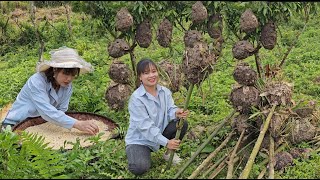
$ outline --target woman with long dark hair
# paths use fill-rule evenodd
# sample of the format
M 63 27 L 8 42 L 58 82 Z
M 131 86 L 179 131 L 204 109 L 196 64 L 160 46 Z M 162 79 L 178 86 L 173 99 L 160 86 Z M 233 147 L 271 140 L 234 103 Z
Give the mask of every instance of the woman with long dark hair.
M 93 71 L 92 66 L 80 57 L 75 49 L 64 47 L 51 51 L 51 57 L 50 61 L 44 61 L 37 64 L 37 72 L 30 77 L 24 85 L 2 123 L 2 128 L 6 128 L 6 126 L 13 126 L 20 122 L 29 118 L 41 116 L 45 120 L 47 121 L 68 129 L 75 128 L 79 130 L 93 135 L 97 133 L 99 130 L 98 126 L 92 121 L 81 121 L 67 115 L 65 113 L 68 109 L 70 98 L 72 94 L 72 81 L 80 74 L 81 74 Z
M 184 124 L 180 136 L 178 140 L 174 139 L 177 129 L 177 123 L 179 122 L 179 118 L 186 118 L 188 115 L 188 110 L 184 110 L 177 107 L 174 103 L 171 91 L 167 88 L 158 84 L 159 79 L 158 68 L 152 60 L 148 59 L 143 59 L 137 63 L 137 76 L 142 84 L 132 93 L 128 105 L 130 116 L 130 124 L 125 138 L 126 146 L 126 153 L 128 161 L 129 170 L 136 175 L 140 175 L 148 171 L 151 166 L 151 152 L 157 151 L 162 147 L 168 148 L 163 157 L 168 162 L 170 155 L 168 150 L 177 150 L 181 140 L 185 134 L 188 126 L 187 121 Z M 173 165 L 178 164 L 181 160 L 177 154 L 175 153 L 173 157 Z

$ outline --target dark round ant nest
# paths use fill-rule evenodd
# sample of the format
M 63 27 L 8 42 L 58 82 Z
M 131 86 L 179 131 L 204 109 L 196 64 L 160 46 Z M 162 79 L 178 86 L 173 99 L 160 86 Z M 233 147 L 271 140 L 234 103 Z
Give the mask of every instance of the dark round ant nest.
M 256 29 L 259 25 L 258 19 L 257 18 L 254 13 L 253 13 L 251 9 L 247 9 L 244 13 L 243 12 L 240 18 L 240 30 L 246 33 L 250 33 L 256 30 Z
M 230 95 L 230 100 L 234 108 L 239 112 L 243 114 L 249 114 L 251 111 L 251 107 L 257 107 L 260 102 L 259 91 L 253 86 L 240 86 L 242 87 L 234 88 L 232 91 Z
M 285 106 L 290 104 L 291 103 L 292 93 L 292 86 L 287 83 L 283 82 L 272 82 L 268 84 L 267 84 L 265 88 L 266 94 L 267 94 L 266 96 L 270 104 L 283 105 Z
M 260 40 L 262 44 L 265 49 L 271 50 L 275 47 L 277 40 L 277 35 L 275 23 L 272 21 L 268 21 L 263 27 L 261 31 L 261 33 Z
M 162 79 L 165 79 L 166 85 L 173 93 L 179 91 L 180 87 L 182 83 L 181 74 L 182 74 L 180 65 L 178 64 L 174 64 L 168 61 L 169 60 L 164 60 L 159 63 L 159 67 L 160 67 L 162 72 L 161 75 Z
M 262 149 L 269 150 L 270 148 L 270 133 L 267 131 L 260 146 L 260 150 Z M 276 149 L 283 143 L 284 139 L 285 138 L 280 137 L 278 138 L 274 138 L 274 149 Z
M 290 128 L 289 140 L 294 144 L 301 143 L 299 142 L 305 141 L 309 141 L 313 139 L 316 135 L 317 134 L 317 130 L 316 127 L 311 124 L 308 119 L 302 119 L 298 118 L 298 119 L 293 120 L 291 130 Z
M 212 73 L 213 70 L 211 65 L 214 63 L 215 59 L 214 55 L 209 53 L 207 43 L 203 42 L 198 42 L 196 43 L 195 43 L 193 48 L 187 47 L 184 55 L 183 58 L 182 70 L 185 76 L 185 77 L 190 83 L 195 84 L 199 84 L 208 77 L 208 75 Z
M 299 108 L 294 111 L 299 115 L 297 116 L 300 116 L 302 118 L 308 117 L 312 115 L 313 113 L 313 108 L 309 108 L 308 107 L 304 108 Z
M 107 50 L 108 50 L 109 55 L 114 58 L 118 58 L 128 53 L 128 51 L 130 48 L 129 44 L 123 39 L 117 39 L 109 45 Z
M 116 17 L 116 21 L 115 19 L 116 25 L 116 29 L 123 32 L 128 30 L 132 27 L 133 23 L 133 18 L 132 16 L 127 9 L 123 7 L 124 8 L 122 8 L 117 12 Z
M 287 125 L 286 123 L 289 116 L 289 114 L 287 113 L 281 113 L 275 112 L 272 117 L 270 122 L 269 127 L 268 129 L 270 133 L 273 138 L 279 138 L 283 133 L 283 131 L 286 125 Z
M 222 21 L 222 17 L 220 13 L 216 13 L 209 16 L 208 24 L 207 25 L 207 30 L 210 37 L 216 39 L 220 38 L 222 35 L 223 26 Z
M 301 158 L 305 159 L 309 158 L 310 155 L 313 150 L 310 148 L 294 148 L 289 151 L 289 152 L 292 156 L 294 159 Z
M 160 24 L 158 28 L 157 35 L 157 40 L 160 46 L 165 47 L 169 47 L 170 44 L 172 39 L 172 32 L 173 28 L 172 24 L 169 20 L 165 18 Z
M 113 61 L 111 65 L 110 66 L 108 73 L 109 76 L 114 82 L 122 84 L 130 84 L 131 82 L 132 74 L 131 70 L 128 65 L 121 61 Z
M 248 121 L 249 117 L 249 114 L 238 114 L 233 120 L 232 125 L 233 129 L 235 129 L 239 135 L 240 134 L 241 134 L 244 129 L 245 133 L 246 134 L 247 134 L 251 132 L 250 128 L 252 127 Z
M 255 49 L 252 44 L 248 41 L 244 40 L 240 41 L 238 41 L 233 47 L 232 49 L 233 57 L 239 60 L 242 60 L 252 55 Z
M 251 68 L 248 63 L 244 62 L 240 62 L 236 67 L 233 73 L 233 76 L 234 78 L 239 84 L 244 85 L 251 86 L 249 85 L 254 85 L 257 79 L 257 75 L 256 71 Z
M 194 24 L 198 24 L 202 22 L 206 19 L 208 15 L 206 7 L 203 5 L 201 1 L 198 1 L 192 5 L 192 10 L 191 17 L 192 21 Z
M 275 164 L 274 169 L 277 170 L 281 170 L 288 166 L 293 164 L 293 158 L 291 154 L 285 151 L 281 152 L 280 152 L 276 154 L 274 158 L 275 158 Z
M 135 37 L 137 42 L 140 47 L 144 48 L 148 48 L 150 45 L 152 41 L 152 32 L 150 20 L 146 19 L 141 23 L 139 24 L 136 31 L 136 35 Z
M 109 107 L 112 109 L 117 111 L 118 110 L 124 109 L 126 102 L 129 97 L 131 93 L 131 86 L 126 84 L 112 83 L 108 88 L 106 91 L 105 96 L 105 98 Z
M 184 41 L 185 47 L 191 47 L 191 49 L 194 45 L 194 43 L 199 42 L 203 40 L 203 36 L 202 36 L 201 32 L 200 32 L 196 30 L 188 30 L 190 31 L 186 31 L 184 37 Z

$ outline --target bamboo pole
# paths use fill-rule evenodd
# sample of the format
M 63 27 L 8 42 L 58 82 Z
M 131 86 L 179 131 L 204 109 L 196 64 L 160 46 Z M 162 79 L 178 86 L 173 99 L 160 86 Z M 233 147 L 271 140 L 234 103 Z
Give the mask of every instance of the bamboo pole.
M 219 164 L 219 165 L 213 172 L 209 177 L 208 179 L 212 179 L 216 177 L 226 165 L 226 160 L 228 159 L 226 159 Z
M 239 178 L 242 179 L 247 179 L 249 175 L 253 165 L 256 155 L 257 155 L 266 132 L 269 126 L 271 119 L 276 107 L 276 104 L 274 104 L 267 118 L 265 123 L 264 124 L 263 129 L 261 130 L 257 140 L 253 149 L 251 153 L 248 161 L 244 169 Z
M 224 160 L 227 160 L 229 154 L 228 153 L 226 154 L 221 158 L 211 167 L 202 175 L 203 180 L 205 178 L 206 178 L 207 175 L 217 166 Z M 241 152 L 251 145 L 254 141 L 253 139 L 252 141 L 247 144 L 247 145 L 243 147 L 238 151 L 236 155 L 240 154 Z M 246 139 L 247 136 L 243 138 L 244 139 Z
M 226 179 L 232 179 L 233 175 L 234 163 L 234 159 L 236 155 L 237 150 L 240 144 L 240 142 L 241 142 L 245 132 L 245 128 L 244 130 L 242 130 L 241 134 L 238 140 L 236 145 L 235 146 L 234 150 L 233 150 L 228 162 L 227 161 L 228 167 L 227 175 Z
M 269 175 L 268 179 L 274 179 L 274 140 L 272 136 L 270 135 L 272 134 L 269 134 L 270 140 L 269 156 Z
M 186 110 L 187 110 L 187 109 L 190 99 L 194 86 L 195 85 L 191 83 L 191 84 L 188 90 L 187 96 L 184 106 L 184 108 L 182 109 Z M 182 129 L 184 123 L 184 119 L 182 117 L 179 121 L 178 125 L 177 126 L 177 131 L 175 137 L 175 139 L 179 139 L 181 133 L 181 129 Z M 169 150 L 170 154 L 170 157 L 166 168 L 167 170 L 170 169 L 175 151 L 173 150 Z
M 213 165 L 202 175 L 202 179 L 206 179 L 204 178 L 214 169 L 223 161 L 226 160 L 226 159 L 228 155 L 229 154 L 226 154 L 221 158 Z
M 262 179 L 265 174 L 267 170 L 267 169 L 265 166 L 259 174 L 257 178 L 258 179 Z
M 210 135 L 204 143 L 202 143 L 202 144 L 191 157 L 188 161 L 179 171 L 174 177 L 174 179 L 178 178 L 181 174 L 191 163 L 202 150 L 212 139 L 225 124 L 229 119 L 233 117 L 233 116 L 236 112 L 234 109 L 229 115 L 229 116 L 224 119 L 217 127 L 214 132 Z
M 188 178 L 189 179 L 194 179 L 200 172 L 204 167 L 208 165 L 212 158 L 213 159 L 220 151 L 229 141 L 234 134 L 234 131 L 231 131 L 225 140 L 211 153 L 210 154 L 197 168 Z

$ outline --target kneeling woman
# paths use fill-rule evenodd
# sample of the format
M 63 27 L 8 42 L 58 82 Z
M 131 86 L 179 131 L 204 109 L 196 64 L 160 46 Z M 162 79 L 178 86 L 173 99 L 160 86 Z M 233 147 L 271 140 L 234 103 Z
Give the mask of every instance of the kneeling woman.
M 188 126 L 187 121 L 184 123 L 179 140 L 174 140 L 177 129 L 176 127 L 178 122 L 177 118 L 186 118 L 189 112 L 179 108 L 174 104 L 171 91 L 167 88 L 158 84 L 159 78 L 158 69 L 155 63 L 149 59 L 143 59 L 137 63 L 137 77 L 141 80 L 141 85 L 133 93 L 130 98 L 128 106 L 130 117 L 130 124 L 125 138 L 126 146 L 126 153 L 128 160 L 128 167 L 131 172 L 136 175 L 140 175 L 148 171 L 151 166 L 151 152 L 155 152 L 161 147 L 168 147 L 163 157 L 167 162 L 170 155 L 168 149 L 174 150 L 178 149 L 181 140 L 185 134 Z M 173 160 L 173 164 L 178 164 L 181 160 L 177 154 L 174 154 Z
M 37 70 L 38 72 L 32 75 L 23 86 L 11 108 L 8 112 L 2 124 L 2 129 L 9 125 L 12 126 L 28 118 L 40 116 L 45 120 L 68 129 L 75 128 L 79 130 L 93 135 L 99 132 L 99 127 L 92 121 L 80 121 L 65 114 L 67 110 L 72 92 L 72 82 L 79 74 L 89 72 L 93 70 L 91 64 L 87 63 L 78 55 L 77 51 L 71 48 L 63 47 L 51 52 L 51 60 L 42 62 L 37 65 Z

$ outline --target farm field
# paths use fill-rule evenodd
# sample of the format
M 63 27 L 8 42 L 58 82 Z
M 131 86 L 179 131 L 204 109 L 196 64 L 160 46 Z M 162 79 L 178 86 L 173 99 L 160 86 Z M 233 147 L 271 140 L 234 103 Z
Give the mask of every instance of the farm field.
M 157 28 L 163 16 L 156 17 L 152 26 L 152 41 L 146 49 L 138 45 L 132 46 L 134 34 L 130 31 L 126 34 L 115 31 L 115 13 L 122 7 L 129 7 L 136 22 L 153 13 L 162 15 L 158 9 L 171 7 L 163 0 L 148 6 L 140 1 L 136 3 L 124 2 L 94 2 L 74 1 L 64 5 L 62 1 L 41 1 L 36 4 L 35 19 L 30 18 L 30 1 L 1 1 L 0 6 L 0 98 L 1 120 L 27 79 L 36 71 L 36 64 L 39 60 L 40 38 L 44 43 L 42 59 L 50 59 L 49 51 L 64 46 L 75 48 L 83 58 L 94 66 L 94 72 L 80 76 L 72 82 L 74 88 L 68 111 L 89 112 L 105 116 L 116 122 L 120 126 L 116 130 L 120 137 L 102 142 L 96 137 L 91 138 L 92 146 L 83 148 L 77 143 L 73 144 L 73 150 L 52 150 L 47 148 L 40 137 L 25 133 L 20 137 L 11 132 L 0 132 L 0 178 L 53 178 L 98 179 L 102 178 L 123 179 L 156 179 L 189 178 L 204 160 L 221 145 L 227 137 L 231 137 L 224 147 L 215 155 L 195 178 L 213 178 L 222 179 L 230 176 L 227 160 L 209 171 L 211 167 L 225 156 L 230 155 L 240 138 L 241 132 L 231 117 L 223 126 L 219 126 L 237 107 L 231 97 L 233 89 L 241 87 L 234 78 L 234 71 L 242 60 L 256 70 L 256 59 L 260 61 L 263 78 L 258 79 L 254 87 L 263 87 L 270 82 L 284 82 L 291 90 L 283 88 L 281 92 L 289 93 L 291 97 L 285 96 L 276 109 L 276 115 L 286 112 L 292 113 L 300 108 L 311 107 L 314 113 L 306 115 L 313 127 L 303 132 L 313 129 L 313 137 L 308 140 L 294 143 L 287 139 L 294 130 L 295 119 L 291 119 L 281 126 L 281 141 L 276 141 L 280 151 L 289 152 L 296 148 L 312 150 L 308 155 L 293 159 L 290 165 L 275 170 L 272 178 L 281 179 L 320 178 L 320 110 L 320 52 L 318 48 L 320 44 L 320 32 L 318 27 L 320 16 L 315 10 L 319 7 L 319 3 L 310 3 L 308 14 L 303 11 L 297 13 L 292 11 L 294 2 L 288 2 L 285 7 L 292 10 L 290 18 L 277 23 L 277 41 L 272 51 L 260 46 L 257 53 L 240 60 L 234 58 L 233 46 L 239 40 L 237 36 L 246 36 L 238 31 L 239 17 L 248 7 L 254 10 L 259 21 L 264 22 L 268 19 L 262 14 L 264 6 L 248 2 L 219 2 L 215 4 L 203 1 L 206 6 L 218 9 L 221 4 L 221 12 L 225 12 L 235 23 L 237 28 L 228 26 L 225 18 L 222 34 L 224 40 L 222 46 L 206 32 L 203 33 L 203 41 L 208 42 L 210 50 L 221 48 L 216 60 L 212 65 L 208 75 L 202 77 L 200 85 L 194 85 L 188 106 L 191 114 L 188 118 L 189 128 L 177 153 L 185 160 L 179 165 L 166 169 L 167 163 L 162 157 L 164 149 L 152 153 L 152 166 L 149 172 L 141 176 L 135 176 L 128 171 L 124 137 L 129 124 L 129 116 L 126 97 L 123 97 L 124 105 L 122 109 L 113 109 L 106 97 L 107 90 L 113 82 L 109 70 L 116 60 L 122 62 L 132 69 L 132 60 L 138 61 L 146 56 L 158 63 L 165 60 L 171 63 L 183 65 L 184 60 L 185 46 L 184 41 L 185 29 L 191 28 L 191 7 L 194 2 L 181 3 L 183 19 L 173 27 L 170 47 L 162 47 L 157 40 Z M 242 145 L 235 157 L 232 178 L 238 178 L 244 170 L 259 135 L 259 128 L 255 128 L 256 136 L 248 136 L 248 146 Z M 269 147 L 258 151 L 247 178 L 270 177 L 268 166 Z M 107 48 L 115 40 L 115 35 L 125 37 L 133 50 L 117 58 L 112 57 Z M 266 121 L 268 114 L 272 114 L 271 105 L 262 110 L 258 108 L 250 109 L 250 123 L 258 124 L 258 117 L 263 117 L 262 123 Z M 178 91 L 172 94 L 177 106 L 184 108 L 189 86 L 181 83 Z M 258 30 L 256 35 L 251 35 L 248 39 L 257 48 Z M 27 142 L 21 151 L 16 149 L 20 138 Z M 177 9 L 166 12 L 169 18 L 180 13 Z M 276 6 L 269 6 L 273 8 L 267 12 L 281 15 Z M 262 88 L 263 94 L 258 96 L 267 96 L 273 93 Z M 163 76 L 163 83 L 169 86 L 167 76 Z M 201 25 L 193 28 L 201 31 L 206 27 Z M 194 154 L 198 154 L 189 165 L 185 167 Z M 88 6 L 97 8 L 95 12 L 89 12 Z M 201 151 L 197 152 L 204 143 L 206 144 Z M 180 4 L 171 4 L 172 8 Z M 35 32 L 36 26 L 40 35 Z M 281 68 L 276 67 L 283 62 Z M 111 19 L 106 22 L 105 17 Z M 208 13 L 213 11 L 208 8 Z M 275 147 L 275 153 L 279 153 Z M 215 136 L 211 136 L 216 131 Z M 211 137 L 210 141 L 206 142 Z

